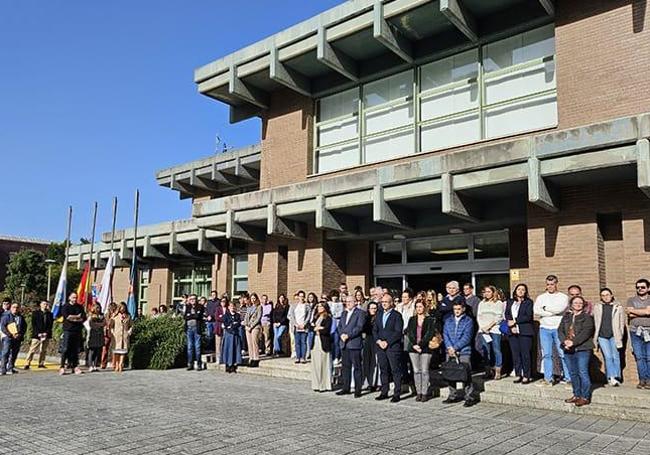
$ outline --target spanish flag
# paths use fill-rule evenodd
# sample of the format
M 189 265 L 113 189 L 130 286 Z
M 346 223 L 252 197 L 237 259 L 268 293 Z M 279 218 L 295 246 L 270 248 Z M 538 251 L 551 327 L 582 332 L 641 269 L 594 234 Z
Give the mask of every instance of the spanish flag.
M 84 268 L 80 282 L 77 291 L 77 299 L 78 303 L 82 305 L 86 308 L 92 305 L 91 278 L 90 280 L 90 262 L 88 262 Z

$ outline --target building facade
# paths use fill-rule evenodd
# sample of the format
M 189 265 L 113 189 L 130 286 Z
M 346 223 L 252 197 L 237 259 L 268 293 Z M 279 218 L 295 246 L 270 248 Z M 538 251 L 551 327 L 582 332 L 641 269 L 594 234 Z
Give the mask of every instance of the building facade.
M 634 282 L 650 270 L 650 83 L 650 13 L 643 2 L 624 0 L 501 0 L 490 2 L 472 0 L 352 0 L 194 71 L 199 93 L 229 105 L 233 123 L 256 116 L 262 119 L 262 141 L 254 146 L 190 162 L 158 172 L 157 182 L 193 200 L 191 218 L 138 228 L 137 239 L 129 229 L 119 232 L 114 248 L 121 260 L 114 280 L 116 299 L 126 298 L 129 262 L 134 244 L 141 263 L 141 301 L 148 305 L 169 304 L 187 291 L 206 295 L 210 289 L 233 294 L 248 290 L 275 296 L 301 289 L 326 293 L 344 281 L 351 285 L 443 290 L 443 283 L 451 278 L 510 289 L 517 282 L 527 282 L 533 295 L 542 291 L 546 274 L 558 274 L 562 286 L 580 283 L 586 296 L 596 300 L 600 286 L 610 286 L 619 300 L 634 292 Z M 99 270 L 110 251 L 106 233 L 93 258 Z M 88 259 L 89 246 L 77 246 L 71 254 L 80 263 Z
M 20 251 L 29 249 L 41 252 L 45 254 L 51 242 L 43 240 L 31 238 L 11 236 L 6 236 L 0 235 L 0 291 L 5 289 L 5 283 L 8 270 L 7 270 L 9 262 L 12 256 Z

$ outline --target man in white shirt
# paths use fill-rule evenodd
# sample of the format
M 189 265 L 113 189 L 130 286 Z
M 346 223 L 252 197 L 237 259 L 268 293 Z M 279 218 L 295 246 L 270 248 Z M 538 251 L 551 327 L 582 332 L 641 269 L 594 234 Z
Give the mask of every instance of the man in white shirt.
M 554 275 L 549 275 L 546 279 L 546 292 L 538 296 L 534 304 L 534 314 L 539 317 L 540 325 L 539 341 L 542 349 L 542 363 L 544 378 L 541 385 L 553 385 L 553 346 L 557 350 L 562 366 L 564 376 L 562 381 L 571 382 L 570 376 L 558 335 L 558 328 L 563 315 L 568 310 L 568 295 L 558 291 L 558 278 Z

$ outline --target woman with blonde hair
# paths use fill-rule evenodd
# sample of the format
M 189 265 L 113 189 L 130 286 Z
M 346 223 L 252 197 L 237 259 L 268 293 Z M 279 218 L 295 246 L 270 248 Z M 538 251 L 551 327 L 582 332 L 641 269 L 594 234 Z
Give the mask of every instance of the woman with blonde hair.
M 112 338 L 111 329 L 110 324 L 113 317 L 117 312 L 118 306 L 115 302 L 111 302 L 108 306 L 105 316 L 104 337 L 104 343 L 102 351 L 101 365 L 101 369 L 106 369 L 108 361 L 109 353 L 111 352 Z
M 114 341 L 112 363 L 114 372 L 122 372 L 123 370 L 124 357 L 128 354 L 129 342 L 132 329 L 132 319 L 128 312 L 127 306 L 125 302 L 120 302 L 117 312 L 111 319 L 111 331 Z
M 438 303 L 438 296 L 434 289 L 430 289 L 426 291 L 426 296 L 425 300 L 427 307 L 429 313 L 432 314 L 432 313 L 437 311 Z
M 485 378 L 489 379 L 493 377 L 497 380 L 501 379 L 501 370 L 503 363 L 501 347 L 501 336 L 500 325 L 504 318 L 505 305 L 498 297 L 498 292 L 495 286 L 490 285 L 483 287 L 483 300 L 478 304 L 477 321 L 479 328 L 478 332 L 485 364 Z

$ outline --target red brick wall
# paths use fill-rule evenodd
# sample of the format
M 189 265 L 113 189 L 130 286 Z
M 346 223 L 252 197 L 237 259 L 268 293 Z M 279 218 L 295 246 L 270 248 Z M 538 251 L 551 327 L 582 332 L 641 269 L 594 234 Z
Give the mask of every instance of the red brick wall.
M 347 252 L 346 271 L 346 279 L 350 290 L 356 286 L 360 286 L 364 289 L 364 293 L 368 294 L 369 288 L 373 285 L 372 280 L 372 241 L 353 241 L 344 244 Z
M 213 276 L 212 288 L 218 292 L 218 296 L 224 293 L 232 294 L 232 259 L 230 255 L 226 253 L 216 254 L 213 269 Z
M 258 295 L 267 294 L 271 299 L 275 299 L 278 293 L 279 283 L 279 260 L 277 239 L 273 237 L 267 237 L 266 242 L 262 244 L 251 243 L 249 246 L 248 263 L 248 275 L 249 291 L 258 293 Z
M 650 106 L 650 85 L 647 80 L 650 69 L 650 10 L 645 1 L 617 0 L 574 0 L 557 2 L 556 17 L 557 87 L 558 94 L 559 128 L 566 128 L 649 111 Z
M 263 189 L 306 180 L 306 176 L 311 173 L 312 168 L 313 132 L 313 101 L 288 89 L 272 92 L 270 108 L 262 120 L 262 156 L 260 178 L 260 188 Z

